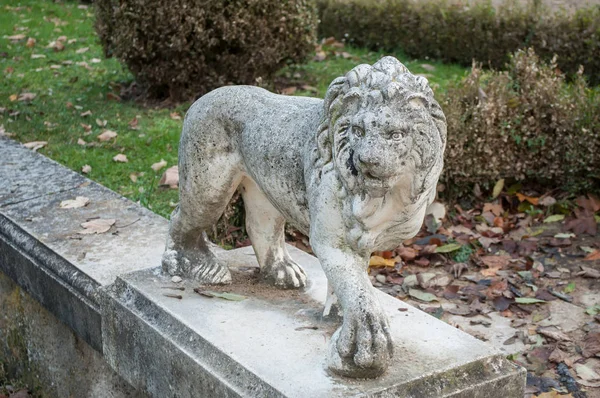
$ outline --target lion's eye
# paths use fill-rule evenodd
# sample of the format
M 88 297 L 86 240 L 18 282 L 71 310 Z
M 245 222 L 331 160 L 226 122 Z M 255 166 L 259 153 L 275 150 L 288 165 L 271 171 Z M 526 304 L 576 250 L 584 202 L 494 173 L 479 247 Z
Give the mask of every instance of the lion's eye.
M 395 140 L 399 140 L 403 138 L 405 134 L 406 133 L 395 131 L 397 132 L 394 132 L 390 135 L 391 139 Z
M 355 136 L 356 135 L 358 137 L 362 137 L 365 135 L 364 131 L 361 127 L 357 126 L 352 126 L 352 130 Z

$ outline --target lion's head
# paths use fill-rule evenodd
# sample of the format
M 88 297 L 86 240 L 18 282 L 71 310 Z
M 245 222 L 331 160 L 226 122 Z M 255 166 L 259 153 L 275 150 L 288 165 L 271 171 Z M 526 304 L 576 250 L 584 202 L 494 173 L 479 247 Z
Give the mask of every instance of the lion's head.
M 398 186 L 408 193 L 407 200 L 414 201 L 434 187 L 442 170 L 444 149 L 446 144 L 446 119 L 440 107 L 433 97 L 433 93 L 426 78 L 411 74 L 405 66 L 393 57 L 384 57 L 372 66 L 364 64 L 356 67 L 345 75 L 334 80 L 329 87 L 324 102 L 324 120 L 320 126 L 317 138 L 321 167 L 333 161 L 333 165 L 338 172 L 347 191 L 356 194 L 381 197 Z

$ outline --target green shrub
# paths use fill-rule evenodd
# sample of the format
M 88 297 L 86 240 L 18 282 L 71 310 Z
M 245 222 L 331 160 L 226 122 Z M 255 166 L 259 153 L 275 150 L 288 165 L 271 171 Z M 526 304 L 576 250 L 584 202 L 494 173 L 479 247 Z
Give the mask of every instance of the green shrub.
M 467 66 L 474 60 L 497 69 L 503 68 L 510 54 L 519 49 L 533 47 L 542 58 L 548 61 L 556 54 L 558 58 L 558 66 L 568 75 L 576 74 L 580 65 L 584 65 L 584 71 L 594 85 L 600 82 L 600 7 L 592 7 L 572 13 L 562 12 L 552 12 L 542 6 L 540 0 L 535 0 L 525 6 L 516 0 L 508 0 L 496 9 L 489 0 L 459 4 L 442 0 L 415 1 L 411 0 L 319 0 L 320 36 L 334 36 L 356 45 L 385 50 L 400 49 L 410 56 L 417 58 L 430 57 Z
M 600 89 L 590 89 L 579 73 L 569 85 L 565 81 L 565 76 L 557 70 L 555 62 L 548 64 L 541 62 L 533 50 L 520 50 L 511 59 L 505 72 L 483 72 L 480 66 L 474 65 L 471 73 L 462 82 L 451 85 L 440 101 L 448 119 L 448 141 L 443 179 L 448 187 L 459 187 L 475 183 L 490 183 L 502 178 L 534 181 L 555 187 L 564 187 L 570 190 L 599 190 L 600 182 Z
M 179 99 L 189 98 L 200 95 L 216 87 L 229 84 L 255 84 L 259 78 L 267 79 L 287 61 L 296 62 L 302 60 L 313 48 L 316 26 L 316 10 L 311 0 L 213 0 L 96 0 L 96 28 L 106 55 L 114 56 L 124 62 L 142 85 L 149 88 L 151 94 Z

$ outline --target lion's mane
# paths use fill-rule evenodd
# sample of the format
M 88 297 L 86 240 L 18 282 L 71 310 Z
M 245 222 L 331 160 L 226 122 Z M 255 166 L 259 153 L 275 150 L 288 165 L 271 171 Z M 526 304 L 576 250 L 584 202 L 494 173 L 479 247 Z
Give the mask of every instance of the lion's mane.
M 401 107 L 415 99 L 420 99 L 431 116 L 437 131 L 438 137 L 429 137 L 413 148 L 409 156 L 413 157 L 417 166 L 414 170 L 412 196 L 415 200 L 425 194 L 435 193 L 435 188 L 425 184 L 433 180 L 436 182 L 443 166 L 443 154 L 446 144 L 446 119 L 440 106 L 434 98 L 433 93 L 426 78 L 411 74 L 405 66 L 393 57 L 384 57 L 372 66 L 366 64 L 358 65 L 344 76 L 336 78 L 330 85 L 325 95 L 323 116 L 316 135 L 316 147 L 313 151 L 312 171 L 310 184 L 318 186 L 323 174 L 335 171 L 341 183 L 339 194 L 343 200 L 345 209 L 349 243 L 354 246 L 364 246 L 358 241 L 365 228 L 362 215 L 350 210 L 352 198 L 359 195 L 364 199 L 370 195 L 365 191 L 357 177 L 348 172 L 346 165 L 340 163 L 339 159 L 348 148 L 348 129 L 335 129 L 336 121 L 358 102 L 370 108 L 386 105 Z M 428 177 L 435 175 L 435 180 Z

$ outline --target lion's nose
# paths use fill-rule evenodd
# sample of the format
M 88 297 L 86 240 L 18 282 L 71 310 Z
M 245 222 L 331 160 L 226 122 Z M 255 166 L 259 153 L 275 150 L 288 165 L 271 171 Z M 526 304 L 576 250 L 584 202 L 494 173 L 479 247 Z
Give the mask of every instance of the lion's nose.
M 380 161 L 378 159 L 374 159 L 367 157 L 359 155 L 358 158 L 359 163 L 361 166 L 361 168 L 369 169 L 376 168 L 380 165 Z
M 378 178 L 382 176 L 381 164 L 380 160 L 364 156 L 359 155 L 357 158 L 359 166 L 359 168 L 363 174 L 372 178 Z

